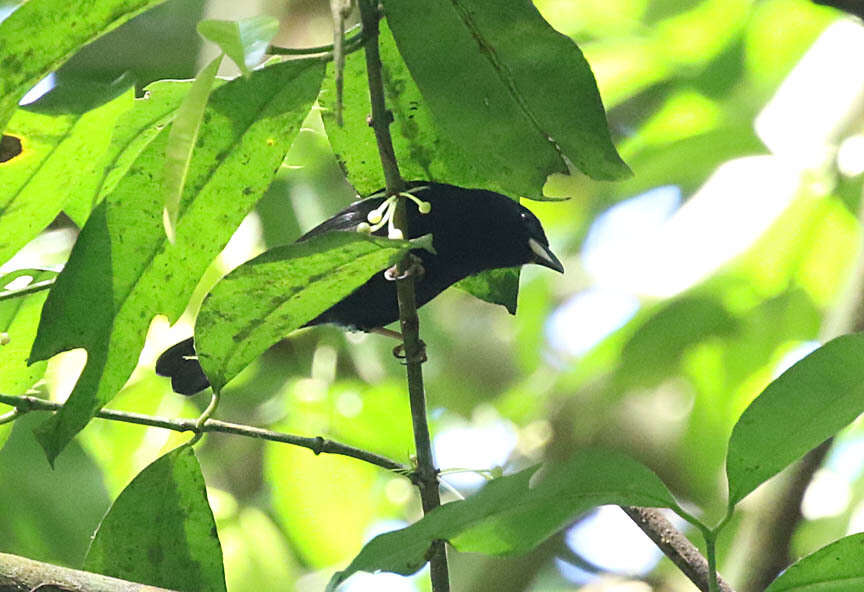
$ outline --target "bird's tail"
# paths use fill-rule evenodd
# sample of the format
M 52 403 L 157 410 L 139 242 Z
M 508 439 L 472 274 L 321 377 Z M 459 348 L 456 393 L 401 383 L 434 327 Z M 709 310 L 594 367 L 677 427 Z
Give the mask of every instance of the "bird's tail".
M 176 392 L 183 395 L 193 395 L 207 388 L 210 384 L 203 371 L 198 361 L 194 346 L 193 339 L 191 337 L 172 346 L 163 352 L 157 360 L 155 370 L 158 375 L 171 378 L 172 389 Z

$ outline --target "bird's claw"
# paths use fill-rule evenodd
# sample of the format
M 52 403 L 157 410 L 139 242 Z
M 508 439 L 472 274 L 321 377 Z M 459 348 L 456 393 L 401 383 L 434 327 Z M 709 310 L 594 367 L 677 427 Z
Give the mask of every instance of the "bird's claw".
M 423 363 L 427 361 L 426 348 L 426 344 L 421 339 L 419 342 L 420 347 L 415 356 L 409 357 L 406 352 L 404 343 L 402 343 L 393 348 L 393 355 L 404 365 L 411 363 Z
M 422 260 L 415 255 L 409 253 L 409 264 L 400 275 L 397 264 L 385 270 L 384 275 L 387 280 L 392 281 L 407 279 L 412 277 L 420 281 L 425 274 L 425 269 L 422 264 Z

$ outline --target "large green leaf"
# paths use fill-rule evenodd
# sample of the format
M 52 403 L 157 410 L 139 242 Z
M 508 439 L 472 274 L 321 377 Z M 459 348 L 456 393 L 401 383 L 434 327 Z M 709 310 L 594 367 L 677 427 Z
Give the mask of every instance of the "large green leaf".
M 540 196 L 548 174 L 567 172 L 569 161 L 589 176 L 600 179 L 620 179 L 630 174 L 611 142 L 605 114 L 593 74 L 577 45 L 556 31 L 543 19 L 530 0 L 437 0 L 426 3 L 421 11 L 412 0 L 384 0 L 385 13 L 400 51 L 440 129 L 466 152 L 487 175 L 510 190 L 526 196 Z
M 387 105 L 394 119 L 390 127 L 394 149 L 403 177 L 412 180 L 436 181 L 472 188 L 481 188 L 499 192 L 505 191 L 496 176 L 483 171 L 476 161 L 438 130 L 419 90 L 400 55 L 385 20 L 380 25 L 379 47 Z M 346 56 L 344 75 L 343 119 L 342 126 L 336 122 L 336 90 L 333 64 L 329 65 L 319 100 L 322 107 L 322 117 L 329 141 L 349 180 L 359 193 L 367 195 L 384 187 L 385 182 L 373 133 L 368 125 L 367 116 L 371 112 L 365 58 L 359 51 Z M 515 310 L 518 292 L 519 269 L 485 271 L 458 283 L 458 287 L 485 301 L 505 306 L 512 314 Z
M 114 127 L 110 142 L 100 162 L 94 164 L 94 174 L 71 188 L 64 207 L 66 213 L 82 228 L 93 208 L 107 196 L 124 176 L 140 154 L 174 118 L 177 109 L 191 86 L 191 81 L 164 80 L 155 82 L 146 87 L 144 96 L 131 102 L 133 106 L 119 117 Z
M 63 0 L 28 0 L 0 24 L 0 132 L 4 129 L 22 96 L 44 76 L 57 68 L 82 47 L 142 12 L 161 3 L 162 0 L 81 0 L 74 2 Z
M 678 508 L 677 503 L 666 487 L 650 469 L 626 456 L 616 453 L 598 450 L 584 450 L 569 461 L 553 468 L 537 486 L 530 487 L 529 482 L 538 467 L 530 468 L 514 475 L 493 480 L 476 495 L 466 500 L 449 503 L 431 512 L 418 522 L 406 528 L 380 535 L 368 543 L 347 569 L 335 574 L 327 590 L 333 590 L 356 571 L 388 571 L 406 575 L 416 572 L 425 564 L 430 546 L 435 540 L 445 540 L 460 551 L 500 555 L 526 552 L 563 527 L 574 518 L 591 507 L 606 504 L 618 504 Z
M 353 232 L 331 232 L 302 242 L 275 248 L 238 267 L 215 286 L 202 305 L 196 324 L 195 342 L 200 362 L 214 389 L 218 391 L 257 356 L 292 331 L 302 326 L 365 283 L 372 275 L 391 265 L 411 248 L 410 242 L 388 240 Z
M 184 446 L 165 455 L 147 467 L 121 492 L 100 524 L 91 543 L 84 564 L 86 570 L 124 579 L 185 592 L 226 590 L 221 548 L 213 515 L 208 503 L 205 483 L 196 456 L 190 447 Z
M 797 561 L 773 581 L 764 592 L 857 592 L 864 589 L 864 533 L 858 533 L 840 539 Z
M 165 313 L 172 321 L 180 316 L 198 279 L 270 183 L 318 91 L 323 71 L 319 61 L 292 61 L 254 72 L 249 78 L 239 78 L 217 89 L 211 97 L 184 189 L 175 244 L 168 244 L 162 228 L 162 178 L 168 129 L 163 130 L 141 153 L 111 194 L 91 214 L 56 285 L 45 304 L 31 359 L 41 360 L 68 349 L 83 347 L 88 351 L 87 364 L 64 408 L 41 426 L 38 437 L 51 461 L 85 424 L 125 383 L 135 366 L 151 317 Z
M 829 342 L 799 361 L 770 384 L 747 408 L 736 423 L 729 441 L 726 464 L 729 487 L 729 510 L 759 485 L 854 420 L 864 409 L 864 334 L 853 334 L 840 337 Z
M 399 53 L 386 22 L 381 21 L 379 42 L 385 92 L 388 109 L 392 112 L 394 120 L 390 128 L 395 152 L 403 178 L 411 180 L 437 181 L 473 188 L 482 188 L 502 192 L 502 185 L 496 182 L 495 177 L 482 172 L 471 156 L 441 134 L 437 128 L 422 96 Z M 334 66 L 329 64 L 319 100 L 322 107 L 322 117 L 329 141 L 350 182 L 361 195 L 368 195 L 386 186 L 373 132 L 366 121 L 371 110 L 365 60 L 362 52 L 355 52 L 345 57 L 343 111 L 343 126 L 336 123 Z
M 57 98 L 65 93 L 63 88 L 58 88 L 35 104 L 26 108 L 17 110 L 9 123 L 8 133 L 21 140 L 22 150 L 18 156 L 0 164 L 0 264 L 6 261 L 54 220 L 63 207 L 70 193 L 81 191 L 81 185 L 89 186 L 109 143 L 113 126 L 118 117 L 132 105 L 132 89 L 94 109 L 90 101 L 77 96 Z M 105 87 L 105 92 L 113 91 Z

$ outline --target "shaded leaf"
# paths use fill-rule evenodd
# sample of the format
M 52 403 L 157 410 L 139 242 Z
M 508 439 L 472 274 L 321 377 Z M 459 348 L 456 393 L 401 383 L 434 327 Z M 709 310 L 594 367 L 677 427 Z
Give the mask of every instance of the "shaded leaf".
M 299 328 L 354 291 L 376 273 L 391 265 L 411 248 L 411 244 L 404 241 L 393 241 L 352 232 L 332 232 L 301 242 L 275 248 L 238 267 L 216 285 L 203 303 L 196 322 L 195 341 L 200 362 L 215 391 L 219 390 L 256 357 L 293 330 Z
M 864 588 L 864 533 L 858 533 L 840 539 L 799 560 L 780 575 L 768 587 L 765 592 L 814 592 L 819 591 L 842 592 L 856 592 Z
M 552 467 L 539 484 L 530 488 L 529 483 L 538 466 L 510 476 L 494 479 L 477 494 L 463 501 L 452 502 L 436 509 L 411 526 L 377 536 L 365 546 L 347 569 L 335 574 L 328 587 L 331 591 L 356 571 L 387 571 L 408 575 L 420 569 L 427 562 L 427 551 L 435 540 L 446 540 L 458 550 L 496 555 L 526 552 L 560 529 L 589 508 L 606 504 L 618 504 L 678 508 L 677 503 L 666 487 L 650 469 L 626 456 L 612 452 L 597 450 L 583 450 L 566 463 Z
M 46 302 L 31 359 L 40 361 L 60 352 L 79 347 L 87 348 L 88 362 L 64 408 L 41 426 L 37 437 L 51 460 L 108 400 L 122 387 L 134 368 L 152 316 L 165 313 L 172 321 L 178 319 L 202 273 L 269 185 L 317 93 L 323 71 L 319 62 L 298 60 L 269 67 L 221 86 L 211 95 L 181 201 L 176 244 L 168 245 L 162 227 L 162 177 L 168 133 L 164 129 L 140 154 L 111 194 L 94 210 L 81 233 L 68 262 Z
M 512 191 L 527 196 L 541 195 L 544 182 L 549 174 L 567 172 L 569 161 L 586 174 L 597 179 L 619 179 L 631 174 L 611 143 L 605 115 L 593 74 L 578 47 L 567 37 L 554 30 L 541 16 L 530 0 L 495 2 L 468 0 L 427 3 L 421 12 L 411 0 L 384 0 L 385 13 L 399 49 L 440 129 L 474 159 L 482 170 Z
M 218 45 L 246 76 L 263 58 L 271 40 L 279 30 L 279 20 L 269 16 L 259 15 L 235 21 L 204 20 L 198 23 L 197 27 L 199 34 Z
M 164 197 L 165 203 L 164 224 L 167 237 L 172 244 L 175 239 L 175 231 L 181 198 L 193 151 L 204 115 L 206 105 L 214 84 L 218 70 L 223 58 L 222 53 L 199 72 L 177 111 L 169 133 L 166 149 L 166 161 L 164 175 Z
M 0 132 L 5 128 L 21 97 L 45 75 L 55 70 L 82 47 L 117 27 L 139 13 L 159 4 L 163 0 L 82 0 L 74 3 L 64 0 L 28 0 L 0 24 Z
M 96 531 L 84 562 L 84 570 L 184 592 L 226 590 L 221 548 L 212 511 L 208 503 L 205 483 L 196 457 L 191 447 L 183 446 L 158 459 L 146 468 L 120 493 Z
M 486 271 L 467 277 L 454 285 L 482 300 L 504 306 L 512 314 L 516 314 L 520 271 L 518 268 L 495 269 Z
M 58 88 L 33 105 L 17 110 L 9 123 L 7 133 L 21 139 L 22 153 L 0 165 L 0 264 L 6 261 L 54 220 L 63 207 L 69 195 L 89 184 L 108 146 L 115 120 L 132 105 L 132 89 L 98 107 L 87 102 L 80 103 L 79 89 L 71 90 L 69 100 L 64 99 L 64 88 Z M 102 86 L 100 90 L 116 95 L 116 90 Z
M 864 334 L 853 334 L 840 337 L 829 342 L 799 361 L 770 384 L 747 408 L 736 423 L 730 438 L 726 461 L 726 469 L 729 485 L 729 510 L 758 486 L 853 421 L 864 409 Z

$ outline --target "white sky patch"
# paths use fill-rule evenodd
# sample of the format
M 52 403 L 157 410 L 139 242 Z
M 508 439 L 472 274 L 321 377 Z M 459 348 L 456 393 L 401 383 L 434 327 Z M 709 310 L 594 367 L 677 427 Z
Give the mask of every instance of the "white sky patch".
M 841 475 L 829 469 L 819 469 L 815 474 L 813 480 L 809 483 L 802 501 L 801 510 L 803 516 L 808 520 L 813 520 L 841 515 L 847 508 L 851 499 L 851 483 Z
M 698 191 L 662 226 L 655 239 L 630 252 L 630 256 L 618 270 L 621 278 L 626 278 L 632 290 L 637 294 L 650 297 L 669 298 L 702 281 L 732 259 L 746 251 L 789 205 L 797 194 L 800 182 L 800 173 L 774 156 L 754 156 L 732 160 L 721 165 Z
M 474 424 L 451 426 L 440 431 L 434 438 L 433 444 L 435 457 L 439 467 L 445 471 L 449 469 L 475 469 L 488 470 L 506 463 L 518 441 L 518 432 L 510 422 L 498 419 L 494 421 L 484 421 Z M 476 488 L 486 483 L 486 478 L 475 472 L 463 472 L 453 473 L 445 472 L 441 477 L 459 491 Z
M 576 356 L 586 353 L 606 337 L 629 321 L 639 309 L 639 300 L 633 295 L 614 290 L 590 289 L 579 293 L 572 297 L 550 315 L 546 328 L 547 339 L 554 350 Z
M 838 150 L 837 157 L 837 168 L 844 176 L 853 177 L 864 173 L 864 134 L 857 134 L 845 139 L 841 144 Z
M 53 89 L 56 84 L 56 77 L 54 73 L 50 73 L 41 80 L 24 95 L 19 102 L 19 106 L 24 106 L 34 102 L 40 98 L 49 91 Z
M 598 286 L 630 292 L 634 291 L 628 272 L 633 256 L 646 245 L 656 241 L 664 225 L 681 204 L 681 190 L 674 186 L 664 186 L 649 191 L 613 206 L 593 222 L 582 248 L 582 259 L 584 267 Z
M 655 566 L 662 556 L 661 552 L 618 506 L 601 506 L 594 513 L 571 528 L 565 535 L 566 544 L 576 553 L 596 566 L 615 573 L 635 576 L 647 573 Z M 679 518 L 676 526 L 681 526 Z
M 821 344 L 817 341 L 808 341 L 799 345 L 783 356 L 773 374 L 773 378 L 776 378 L 796 363 L 820 347 Z
M 860 113 L 864 104 L 864 70 L 860 66 L 861 60 L 851 56 L 864 56 L 864 26 L 850 19 L 838 19 L 825 30 L 789 74 L 756 120 L 755 127 L 758 135 L 772 153 L 790 161 L 800 169 L 815 168 L 830 157 L 838 140 Z

